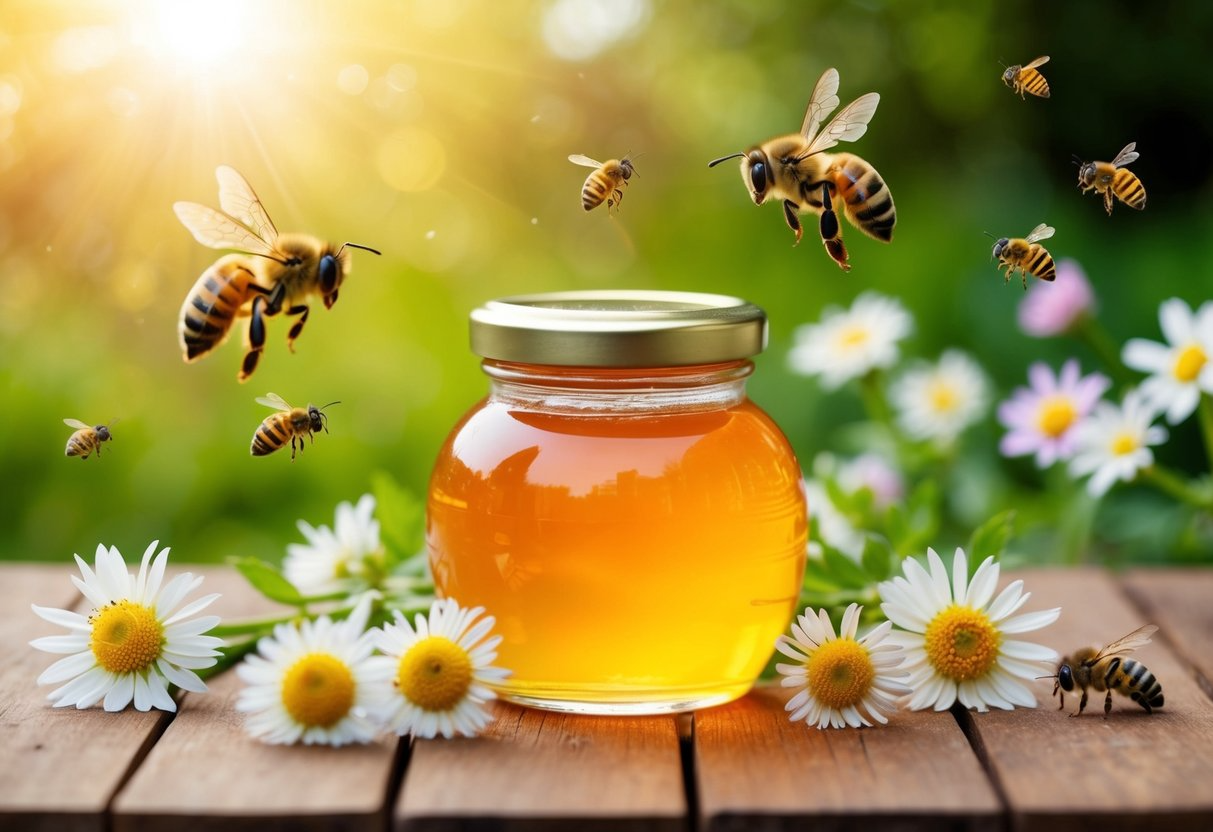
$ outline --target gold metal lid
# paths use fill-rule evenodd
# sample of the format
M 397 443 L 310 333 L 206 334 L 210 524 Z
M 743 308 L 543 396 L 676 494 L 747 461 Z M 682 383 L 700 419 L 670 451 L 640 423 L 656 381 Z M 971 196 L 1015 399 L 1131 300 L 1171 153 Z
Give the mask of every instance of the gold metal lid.
M 764 310 L 739 298 L 717 294 L 631 290 L 595 290 L 515 296 L 490 301 L 471 312 L 470 334 L 472 351 L 485 358 L 513 362 L 561 366 L 615 367 L 653 367 L 707 364 L 743 359 L 761 352 L 766 344 L 767 324 Z

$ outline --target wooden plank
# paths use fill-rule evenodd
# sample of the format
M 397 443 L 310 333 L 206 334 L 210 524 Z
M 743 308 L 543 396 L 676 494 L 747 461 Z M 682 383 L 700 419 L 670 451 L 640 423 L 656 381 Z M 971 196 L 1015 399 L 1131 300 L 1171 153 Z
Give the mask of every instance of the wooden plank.
M 784 706 L 793 691 L 764 685 L 737 702 L 696 714 L 694 726 L 694 759 L 702 829 L 711 832 L 752 829 L 776 832 L 782 830 L 883 829 L 997 829 L 1003 820 L 1000 802 L 954 718 L 948 713 L 921 712 L 893 714 L 887 726 L 870 729 L 822 730 L 789 720 Z
M 1150 716 L 1129 699 L 1116 695 L 1110 718 L 1103 719 L 1101 694 L 1094 693 L 1083 718 L 1071 718 L 1050 699 L 1053 683 L 1050 679 L 1034 682 L 1042 708 L 982 714 L 962 712 L 961 719 L 1009 805 L 1013 828 L 1070 832 L 1081 822 L 1105 832 L 1138 829 L 1213 829 L 1213 706 L 1167 646 L 1168 632 L 1135 654 L 1162 683 L 1167 705 Z M 1026 570 L 1011 577 L 1023 579 L 1032 596 L 1027 611 L 1062 606 L 1061 620 L 1050 627 L 1024 636 L 1065 653 L 1078 648 L 1111 642 L 1147 622 L 1103 569 L 1089 568 L 1072 570 Z M 1067 696 L 1066 712 L 1077 711 L 1077 696 Z
M 578 830 L 645 830 L 649 832 L 675 832 L 686 829 L 686 806 L 677 733 L 673 717 L 624 718 L 587 716 L 541 712 L 497 702 L 497 718 L 484 735 L 473 739 L 415 740 L 403 790 L 395 810 L 395 825 L 400 832 L 442 832 L 473 827 L 512 832 L 516 830 Z
M 142 713 L 131 710 L 113 715 L 99 709 L 52 708 L 45 697 L 54 687 L 35 685 L 39 674 L 62 656 L 40 652 L 27 645 L 34 638 L 65 633 L 65 629 L 41 620 L 31 611 L 30 604 L 69 609 L 84 602 L 69 579 L 78 572 L 74 562 L 57 565 L 0 565 L 0 581 L 5 602 L 0 607 L 0 714 L 0 828 L 6 829 L 102 832 L 107 804 L 133 764 L 141 758 L 167 721 L 167 715 L 159 712 Z
M 208 694 L 187 694 L 176 717 L 112 806 L 114 832 L 180 830 L 187 818 L 189 830 L 352 830 L 381 830 L 386 822 L 385 809 L 392 784 L 397 739 L 387 737 L 371 745 L 336 748 L 269 746 L 252 739 L 244 732 L 243 717 L 234 708 L 242 683 L 232 671 L 210 681 Z M 202 570 L 208 575 L 202 589 L 224 593 L 212 607 L 224 620 L 274 614 L 276 610 L 230 570 Z
M 1198 680 L 1208 696 L 1213 697 L 1213 569 L 1207 568 L 1138 569 L 1127 572 L 1122 581 L 1130 596 L 1152 621 L 1161 626 L 1175 651 L 1199 673 Z

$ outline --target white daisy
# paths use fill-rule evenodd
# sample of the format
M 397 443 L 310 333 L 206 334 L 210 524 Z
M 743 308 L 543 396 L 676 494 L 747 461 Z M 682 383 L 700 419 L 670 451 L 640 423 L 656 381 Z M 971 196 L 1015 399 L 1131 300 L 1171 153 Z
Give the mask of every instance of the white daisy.
M 795 344 L 789 353 L 788 360 L 792 371 L 806 375 L 820 375 L 822 387 L 827 390 L 835 389 L 847 381 L 864 375 L 873 369 L 891 367 L 899 357 L 897 343 L 912 331 L 913 319 L 897 300 L 866 291 L 857 298 L 850 309 L 845 311 L 832 307 L 825 309 L 820 323 L 803 325 L 794 332 Z
M 1147 405 L 1137 390 L 1131 390 L 1126 393 L 1121 408 L 1107 401 L 1099 401 L 1094 412 L 1075 428 L 1076 453 L 1069 466 L 1070 473 L 1076 476 L 1092 475 L 1086 487 L 1091 495 L 1098 497 L 1106 493 L 1117 480 L 1132 481 L 1140 470 L 1153 464 L 1154 456 L 1149 446 L 1160 444 L 1168 439 L 1165 427 L 1152 424 L 1157 412 Z
M 144 554 L 138 575 L 132 577 L 119 550 L 98 545 L 93 570 L 77 554 L 75 558 L 83 577 L 71 579 L 93 608 L 87 617 L 75 612 L 32 605 L 33 611 L 47 621 L 68 628 L 69 634 L 39 638 L 29 643 L 38 650 L 69 655 L 47 668 L 38 678 L 38 684 L 64 684 L 47 695 L 55 707 L 88 708 L 100 701 L 106 711 L 122 711 L 133 701 L 135 709 L 176 711 L 176 704 L 167 689 L 169 684 L 190 692 L 206 692 L 206 686 L 194 671 L 215 665 L 223 641 L 218 638 L 202 634 L 219 624 L 219 616 L 192 618 L 218 598 L 218 594 L 207 595 L 181 607 L 186 597 L 202 583 L 203 577 L 183 572 L 161 587 L 169 552 L 167 547 L 153 557 L 158 541 L 153 541 Z
M 1167 344 L 1136 338 L 1128 340 L 1123 349 L 1122 360 L 1131 368 L 1150 374 L 1139 388 L 1148 405 L 1166 413 L 1167 422 L 1177 424 L 1188 418 L 1197 407 L 1202 392 L 1213 394 L 1213 313 L 1213 301 L 1207 301 L 1194 313 L 1183 300 L 1172 298 L 1161 303 L 1159 314 L 1161 328 Z
M 907 703 L 911 709 L 947 710 L 957 700 L 962 706 L 984 712 L 990 707 L 1008 710 L 1016 706 L 1036 707 L 1036 697 L 1023 682 L 1048 673 L 1058 658 L 1055 650 L 1006 636 L 1037 630 L 1057 620 L 1060 608 L 1012 616 L 1030 597 L 1018 579 L 994 596 L 1001 569 L 991 556 L 984 561 L 968 581 L 968 563 L 963 549 L 955 550 L 951 581 L 944 563 L 932 549 L 928 549 L 929 571 L 911 557 L 902 562 L 904 575 L 878 585 L 883 610 L 890 621 L 905 631 L 893 631 L 886 640 L 906 648 L 907 685 L 914 690 Z
M 346 620 L 336 622 L 324 614 L 314 621 L 276 625 L 272 637 L 262 638 L 258 644 L 259 655 L 249 655 L 236 671 L 246 684 L 237 701 L 236 709 L 247 714 L 246 728 L 250 735 L 270 744 L 322 744 L 335 746 L 370 742 L 378 730 L 372 714 L 380 702 L 387 679 L 370 661 L 376 630 L 366 631 L 371 599 L 365 594 Z
M 804 487 L 810 525 L 810 539 L 809 550 L 811 554 L 820 555 L 822 542 L 857 561 L 861 558 L 866 538 L 833 503 L 825 486 L 818 481 L 809 479 L 804 481 Z
M 778 663 L 775 670 L 784 676 L 782 686 L 800 688 L 785 706 L 793 722 L 802 719 L 818 728 L 872 726 L 864 714 L 882 725 L 888 721 L 883 713 L 896 710 L 896 698 L 911 693 L 899 680 L 907 675 L 900 667 L 905 657 L 902 648 L 886 641 L 892 626 L 887 620 L 859 639 L 855 638 L 862 607 L 852 603 L 844 612 L 838 636 L 824 609 L 815 614 L 807 609 L 791 627 L 793 638 L 782 634 L 775 645 L 778 651 L 795 660 L 795 664 Z
M 905 372 L 891 387 L 890 397 L 898 411 L 898 421 L 905 433 L 913 439 L 932 440 L 946 444 L 951 442 L 966 428 L 980 419 L 987 409 L 989 397 L 986 379 L 979 365 L 964 353 L 956 350 L 947 350 L 936 365 L 920 366 Z
M 374 569 L 374 560 L 382 558 L 379 536 L 379 523 L 372 517 L 375 507 L 375 498 L 368 494 L 360 499 L 355 507 L 345 501 L 337 505 L 334 530 L 322 525 L 317 529 L 301 519 L 298 523 L 299 529 L 308 540 L 308 544 L 289 544 L 283 564 L 283 571 L 288 580 L 305 594 L 325 594 L 341 591 L 347 578 L 363 576 Z
M 496 696 L 486 685 L 502 682 L 510 672 L 490 665 L 503 638 L 499 635 L 486 638 L 495 624 L 495 617 L 489 616 L 476 620 L 485 610 L 481 607 L 462 609 L 452 598 L 433 602 L 428 616 L 417 614 L 414 628 L 398 610 L 395 623 L 386 624 L 376 640 L 376 647 L 386 655 L 372 660 L 393 680 L 392 697 L 382 713 L 389 728 L 400 735 L 410 733 L 417 737 L 432 738 L 439 734 L 449 738 L 455 735 L 474 736 L 492 721 L 492 716 L 482 705 Z

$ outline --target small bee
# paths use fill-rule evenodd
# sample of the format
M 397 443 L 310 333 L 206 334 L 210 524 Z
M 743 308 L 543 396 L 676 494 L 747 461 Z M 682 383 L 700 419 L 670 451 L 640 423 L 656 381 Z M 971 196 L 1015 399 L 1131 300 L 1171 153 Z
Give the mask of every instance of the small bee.
M 254 372 L 265 343 L 266 333 L 264 318 L 283 313 L 298 317 L 288 332 L 288 345 L 291 350 L 309 315 L 308 297 L 317 294 L 327 309 L 332 307 L 350 265 L 347 247 L 380 254 L 376 249 L 348 242 L 337 248 L 311 235 L 279 233 L 249 183 L 234 169 L 223 165 L 216 170 L 222 211 L 191 202 L 176 202 L 173 207 L 178 217 L 199 243 L 214 249 L 234 249 L 240 253 L 223 256 L 202 273 L 187 296 L 179 315 L 179 341 L 186 363 L 197 361 L 223 343 L 237 317 L 249 317 L 245 340 L 245 353 L 238 379 L 243 383 Z
M 1131 208 L 1143 210 L 1146 203 L 1146 192 L 1138 177 L 1124 167 L 1137 159 L 1139 155 L 1135 150 L 1135 142 L 1131 142 L 1123 148 L 1111 163 L 1095 161 L 1085 162 L 1074 158 L 1079 165 L 1078 182 L 1083 193 L 1094 190 L 1103 195 L 1104 205 L 1108 216 L 1112 213 L 1114 195 Z
M 1039 97 L 1050 98 L 1050 91 L 1048 82 L 1036 68 L 1045 64 L 1050 60 L 1050 56 L 1045 55 L 1037 58 L 1025 66 L 1015 65 L 1006 68 L 1002 76 L 1005 84 L 1021 95 L 1021 100 L 1025 97 L 1024 92 L 1029 93 Z
M 334 401 L 320 408 L 310 404 L 305 408 L 294 408 L 276 394 L 270 393 L 264 397 L 258 397 L 255 402 L 274 408 L 278 411 L 265 419 L 255 432 L 251 445 L 251 454 L 255 456 L 267 455 L 283 447 L 290 440 L 293 461 L 296 454 L 296 439 L 300 451 L 303 447 L 302 439 L 305 435 L 314 442 L 313 434 L 322 430 L 327 433 L 327 417 L 322 411 L 330 406 L 341 402 Z
M 840 223 L 833 207 L 833 197 L 840 197 L 846 218 L 866 235 L 883 242 L 890 242 L 897 217 L 892 197 L 882 177 L 866 160 L 849 153 L 828 154 L 823 152 L 841 141 L 854 141 L 863 136 L 880 100 L 877 93 L 865 94 L 843 108 L 823 129 L 822 122 L 838 105 L 839 73 L 831 67 L 818 80 L 799 133 L 773 138 L 743 153 L 735 153 L 709 162 L 709 168 L 729 159 L 741 157 L 741 176 L 755 204 L 761 205 L 768 197 L 781 198 L 786 222 L 800 243 L 803 232 L 798 212 L 810 211 L 819 215 L 819 230 L 825 249 L 842 270 L 849 271 L 848 254 L 842 239 Z
M 1081 715 L 1088 701 L 1088 688 L 1107 692 L 1104 704 L 1105 719 L 1112 708 L 1112 691 L 1128 696 L 1150 713 L 1165 705 L 1161 685 L 1145 666 L 1135 660 L 1122 657 L 1150 642 L 1150 636 L 1159 628 L 1154 625 L 1146 625 L 1102 648 L 1083 648 L 1062 659 L 1058 666 L 1053 694 L 1060 696 L 1061 704 L 1059 709 L 1064 709 L 1064 693 L 1073 691 L 1076 684 L 1082 691 L 1078 712 L 1070 716 Z
M 1019 268 L 1025 291 L 1027 287 L 1026 276 L 1031 274 L 1042 280 L 1053 281 L 1057 275 L 1053 258 L 1043 246 L 1039 245 L 1037 241 L 1052 237 L 1055 232 L 1054 228 L 1041 223 L 1025 238 L 998 238 L 991 253 L 999 262 L 999 267 L 1006 265 L 1006 275 L 1004 283 L 1010 280 L 1015 270 Z
M 87 459 L 90 454 L 95 451 L 99 458 L 101 451 L 101 444 L 112 439 L 112 435 L 107 425 L 90 426 L 76 419 L 63 419 L 64 423 L 75 430 L 68 439 L 65 451 L 66 457 L 78 456 L 82 459 Z M 115 419 L 111 424 L 117 424 Z
M 626 156 L 621 160 L 612 159 L 602 163 L 579 154 L 568 156 L 569 161 L 581 166 L 596 168 L 585 180 L 581 193 L 582 206 L 585 211 L 589 211 L 606 201 L 609 212 L 621 204 L 623 197 L 623 189 L 635 172 L 632 161 Z

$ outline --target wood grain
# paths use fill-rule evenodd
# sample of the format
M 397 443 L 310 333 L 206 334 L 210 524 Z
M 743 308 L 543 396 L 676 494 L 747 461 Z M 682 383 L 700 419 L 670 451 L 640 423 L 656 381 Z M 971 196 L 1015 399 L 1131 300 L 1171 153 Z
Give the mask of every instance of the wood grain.
M 483 736 L 472 739 L 415 741 L 402 793 L 395 811 L 396 829 L 406 832 L 465 829 L 520 830 L 643 830 L 673 832 L 685 829 L 687 815 L 675 722 L 672 717 L 624 718 L 594 717 L 542 712 L 496 703 L 497 719 Z
M 208 694 L 186 694 L 178 714 L 113 804 L 113 829 L 117 832 L 168 830 L 179 832 L 187 818 L 190 831 L 199 830 L 381 830 L 386 822 L 385 809 L 392 784 L 396 741 L 394 737 L 370 745 L 338 748 L 268 746 L 250 738 L 244 731 L 243 718 L 234 708 L 242 683 L 233 671 L 210 681 Z M 226 620 L 251 616 L 272 615 L 276 609 L 253 592 L 240 576 L 228 570 L 204 570 L 208 576 L 203 590 L 224 593 L 212 609 Z
M 1198 681 L 1209 696 L 1213 698 L 1213 567 L 1179 569 L 1140 569 L 1129 571 L 1121 581 L 1132 598 L 1145 612 L 1147 617 L 1163 629 L 1163 636 L 1186 662 L 1199 674 Z
M 1162 639 L 1158 638 L 1134 655 L 1160 679 L 1166 699 L 1166 707 L 1150 715 L 1129 699 L 1116 695 L 1110 718 L 1103 718 L 1101 694 L 1094 693 L 1085 715 L 1073 719 L 1050 699 L 1053 683 L 1049 678 L 1033 683 L 1043 706 L 1035 710 L 996 711 L 986 714 L 958 712 L 1009 806 L 1013 829 L 1073 831 L 1078 820 L 1104 832 L 1137 829 L 1213 829 L 1213 706 Z M 1147 622 L 1105 571 L 1092 568 L 1071 570 L 1033 570 L 1017 573 L 1033 596 L 1024 611 L 1062 606 L 1061 620 L 1046 629 L 1020 636 L 1066 653 L 1080 647 L 1109 643 Z M 1077 696 L 1066 699 L 1066 712 L 1077 711 Z
M 106 807 L 118 786 L 167 722 L 167 715 L 160 712 L 141 713 L 133 710 L 112 714 L 99 709 L 53 708 L 44 697 L 54 686 L 38 687 L 35 680 L 41 672 L 63 656 L 36 651 L 27 642 L 40 636 L 66 634 L 66 630 L 39 619 L 30 609 L 31 602 L 46 607 L 71 609 L 83 601 L 69 579 L 78 572 L 74 563 L 58 565 L 3 565 L 3 601 L 0 610 L 0 726 L 0 828 L 18 830 L 63 830 L 67 832 L 103 831 Z
M 788 720 L 784 706 L 792 691 L 763 686 L 735 703 L 697 713 L 694 725 L 695 768 L 702 829 L 713 832 L 749 829 L 771 830 L 894 829 L 997 829 L 1001 821 L 1001 806 L 968 742 L 950 714 L 901 712 L 892 716 L 888 726 L 872 729 L 821 730 Z

